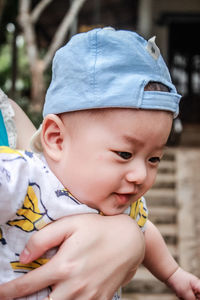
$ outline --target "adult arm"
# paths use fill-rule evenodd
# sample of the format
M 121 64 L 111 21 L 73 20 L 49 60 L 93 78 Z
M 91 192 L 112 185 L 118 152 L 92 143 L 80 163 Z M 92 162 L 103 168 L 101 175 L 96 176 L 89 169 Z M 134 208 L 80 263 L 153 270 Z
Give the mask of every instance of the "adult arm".
M 20 107 L 17 103 L 10 99 L 9 100 L 15 113 L 14 119 L 16 128 L 17 130 L 17 145 L 16 145 L 18 149 L 29 149 L 30 147 L 29 142 L 30 144 L 30 139 L 34 133 L 35 133 L 36 129 L 33 124 L 22 109 Z
M 47 286 L 52 285 L 53 289 L 51 295 L 54 300 L 77 300 L 94 299 L 98 300 L 111 299 L 114 293 L 125 280 L 130 276 L 131 271 L 133 274 L 144 257 L 144 244 L 143 235 L 138 228 L 137 224 L 129 217 L 125 215 L 106 217 L 90 214 L 92 215 L 78 215 L 63 218 L 47 226 L 32 236 L 27 246 L 25 251 L 21 256 L 22 262 L 29 262 L 42 255 L 48 249 L 56 245 L 62 244 L 55 256 L 46 264 L 39 268 L 15 280 L 0 286 L 0 299 L 5 300 L 12 299 L 12 297 L 21 297 L 32 293 Z

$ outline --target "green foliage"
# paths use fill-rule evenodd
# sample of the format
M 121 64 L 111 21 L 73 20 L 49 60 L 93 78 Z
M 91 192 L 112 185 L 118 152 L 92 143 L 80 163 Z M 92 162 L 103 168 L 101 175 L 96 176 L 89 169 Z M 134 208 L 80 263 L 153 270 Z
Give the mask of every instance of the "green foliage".
M 2 44 L 0 48 L 0 87 L 1 85 L 2 89 L 7 90 L 6 87 L 6 79 L 11 78 L 11 67 L 12 63 L 11 60 L 10 45 L 8 44 Z
M 13 55 L 12 50 L 12 45 L 14 36 L 14 32 L 7 32 L 7 36 L 6 43 L 2 44 L 0 47 L 0 85 L 3 90 L 7 93 L 9 93 L 11 86 L 12 82 L 11 84 L 12 72 L 14 71 L 17 73 L 16 88 L 16 90 L 19 95 L 24 91 L 29 90 L 30 86 L 30 75 L 28 62 L 26 53 L 24 45 L 23 37 L 19 35 L 16 40 L 16 70 L 12 70 L 14 69 L 12 58 Z
M 29 98 L 25 97 L 21 97 L 16 100 L 17 103 L 23 110 L 27 115 L 31 121 L 32 121 L 36 128 L 38 128 L 40 124 L 41 124 L 43 119 L 42 114 L 42 112 L 35 112 L 31 111 L 30 106 L 30 102 Z
M 16 70 L 17 74 L 15 89 L 15 95 L 13 100 L 16 101 L 25 112 L 32 121 L 37 128 L 42 121 L 42 117 L 41 113 L 31 112 L 30 109 L 30 73 L 26 51 L 24 44 L 23 38 L 20 34 L 16 39 L 17 49 L 17 66 Z M 14 97 L 10 94 L 12 84 L 11 80 L 12 76 L 12 45 L 14 33 L 7 31 L 6 39 L 6 43 L 2 44 L 0 47 L 0 86 L 5 93 L 12 98 Z

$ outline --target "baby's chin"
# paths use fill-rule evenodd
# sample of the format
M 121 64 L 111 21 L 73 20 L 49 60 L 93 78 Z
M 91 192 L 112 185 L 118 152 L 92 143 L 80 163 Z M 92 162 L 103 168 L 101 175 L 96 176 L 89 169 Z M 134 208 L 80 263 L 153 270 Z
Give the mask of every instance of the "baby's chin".
M 127 208 L 128 207 L 124 207 L 125 206 L 121 207 L 117 207 L 109 208 L 101 210 L 100 209 L 100 214 L 106 216 L 111 216 L 123 214 Z

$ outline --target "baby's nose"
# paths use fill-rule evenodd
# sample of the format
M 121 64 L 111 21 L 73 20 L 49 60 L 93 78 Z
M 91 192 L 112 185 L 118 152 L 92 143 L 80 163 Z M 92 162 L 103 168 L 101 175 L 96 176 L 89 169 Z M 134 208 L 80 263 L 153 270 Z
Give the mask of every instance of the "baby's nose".
M 138 161 L 139 162 L 134 162 L 134 163 L 131 168 L 127 173 L 126 178 L 127 181 L 132 182 L 139 185 L 140 184 L 142 184 L 145 180 L 147 176 L 147 170 L 146 166 L 144 162 Z

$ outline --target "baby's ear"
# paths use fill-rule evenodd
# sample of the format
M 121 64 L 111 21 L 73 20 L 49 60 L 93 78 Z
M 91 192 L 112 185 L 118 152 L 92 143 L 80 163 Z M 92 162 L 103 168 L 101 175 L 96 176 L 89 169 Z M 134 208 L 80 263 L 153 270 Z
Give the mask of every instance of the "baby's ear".
M 43 122 L 42 129 L 41 137 L 41 141 L 43 148 L 44 151 L 52 160 L 57 161 L 59 160 L 62 154 L 63 143 L 64 135 L 64 129 L 65 131 L 64 125 L 61 118 L 59 116 L 52 114 L 48 114 L 45 118 Z

